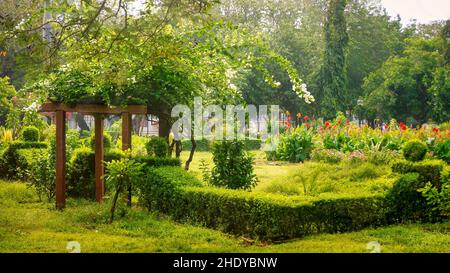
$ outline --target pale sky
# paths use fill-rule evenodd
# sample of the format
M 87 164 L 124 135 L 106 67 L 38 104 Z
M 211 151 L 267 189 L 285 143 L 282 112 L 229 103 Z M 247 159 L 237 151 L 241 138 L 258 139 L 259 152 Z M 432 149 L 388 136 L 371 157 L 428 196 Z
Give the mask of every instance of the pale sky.
M 439 20 L 443 20 L 450 19 L 450 0 L 381 0 L 382 5 L 385 7 L 389 15 L 395 16 L 399 13 L 403 23 L 409 23 L 413 19 L 417 19 L 417 23 L 428 23 L 432 21 Z

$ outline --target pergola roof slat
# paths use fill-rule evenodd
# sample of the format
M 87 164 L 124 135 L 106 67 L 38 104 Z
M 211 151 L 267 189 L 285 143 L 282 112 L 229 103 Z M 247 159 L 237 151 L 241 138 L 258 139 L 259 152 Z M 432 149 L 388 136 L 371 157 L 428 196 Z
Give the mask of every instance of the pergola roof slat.
M 147 114 L 147 105 L 129 105 L 124 107 L 114 106 L 101 105 L 97 104 L 78 104 L 74 106 L 70 106 L 66 104 L 60 103 L 56 103 L 48 102 L 50 103 L 45 103 L 40 107 L 40 112 L 54 112 L 58 111 L 71 112 L 75 112 L 87 114 L 120 114 L 124 113 L 139 114 Z

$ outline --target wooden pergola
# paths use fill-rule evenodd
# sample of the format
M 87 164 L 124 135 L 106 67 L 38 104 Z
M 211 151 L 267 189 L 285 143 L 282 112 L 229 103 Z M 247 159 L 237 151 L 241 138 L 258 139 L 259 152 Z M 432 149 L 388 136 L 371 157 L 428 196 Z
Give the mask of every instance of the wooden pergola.
M 78 104 L 74 107 L 65 104 L 55 103 L 46 103 L 41 106 L 40 112 L 55 112 L 56 134 L 56 209 L 62 209 L 65 207 L 66 195 L 66 184 L 65 182 L 66 168 L 66 112 L 74 112 L 93 115 L 95 120 L 95 179 L 96 199 L 99 203 L 103 200 L 105 187 L 103 179 L 104 171 L 104 167 L 103 163 L 104 157 L 103 130 L 104 120 L 103 115 L 122 115 L 122 150 L 131 149 L 132 123 L 132 114 L 142 114 L 144 115 L 148 113 L 147 106 L 143 105 L 131 105 L 124 107 L 112 107 L 104 105 L 88 104 Z

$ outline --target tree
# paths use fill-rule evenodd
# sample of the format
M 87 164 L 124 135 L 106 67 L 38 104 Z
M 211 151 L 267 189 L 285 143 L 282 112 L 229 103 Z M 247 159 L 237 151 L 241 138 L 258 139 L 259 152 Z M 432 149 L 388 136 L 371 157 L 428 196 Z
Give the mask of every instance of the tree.
M 16 94 L 16 91 L 14 87 L 9 82 L 9 78 L 7 77 L 0 78 L 0 125 L 5 125 L 8 113 L 10 112 L 14 105 L 13 104 L 13 98 Z
M 393 118 L 412 124 L 423 123 L 433 119 L 438 122 L 446 121 L 449 117 L 450 102 L 449 69 L 445 64 L 445 45 L 449 42 L 439 37 L 429 39 L 416 37 L 407 39 L 407 45 L 404 51 L 398 56 L 393 56 L 383 64 L 381 68 L 372 73 L 365 79 L 364 88 L 366 93 L 363 106 L 365 117 L 369 119 L 381 119 L 386 120 Z
M 330 0 L 328 8 L 327 17 L 325 24 L 325 51 L 323 63 L 319 75 L 318 83 L 321 91 L 319 97 L 322 113 L 325 118 L 329 118 L 335 115 L 337 111 L 345 112 L 349 110 L 350 102 L 347 83 L 347 57 L 349 37 L 348 38 L 347 27 L 345 16 L 345 9 L 347 4 L 347 0 Z

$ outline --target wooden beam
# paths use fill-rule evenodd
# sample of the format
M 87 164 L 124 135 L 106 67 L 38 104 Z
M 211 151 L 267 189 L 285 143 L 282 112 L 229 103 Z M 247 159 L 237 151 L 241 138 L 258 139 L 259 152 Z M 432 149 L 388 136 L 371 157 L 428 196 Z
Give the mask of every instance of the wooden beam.
M 65 207 L 66 195 L 66 186 L 65 182 L 66 166 L 66 148 L 65 141 L 66 137 L 65 130 L 66 132 L 65 124 L 65 120 L 66 120 L 64 111 L 56 111 L 55 117 L 56 121 L 56 209 L 62 209 Z
M 124 112 L 123 114 L 122 112 L 122 150 L 125 151 L 132 148 L 132 114 L 128 112 Z M 132 192 L 131 186 L 130 184 L 127 190 L 128 190 L 128 195 L 126 199 L 128 207 L 129 206 L 131 206 Z
M 103 201 L 105 187 L 104 186 L 103 176 L 104 174 L 104 167 L 103 163 L 104 157 L 104 145 L 103 130 L 104 124 L 102 116 L 99 114 L 94 115 L 95 123 L 95 179 L 96 187 L 95 185 L 96 193 L 96 199 L 99 203 Z
M 147 114 L 147 106 L 143 105 L 130 105 L 122 107 L 115 106 L 111 106 L 95 104 L 78 104 L 74 106 L 70 106 L 65 104 L 59 103 L 54 103 L 50 102 L 48 103 L 44 103 L 41 107 L 39 111 L 42 112 L 54 112 L 59 111 L 72 112 L 76 112 L 86 114 L 120 114 L 126 112 L 133 114 Z
M 132 114 L 128 112 L 123 112 L 122 115 L 122 150 L 126 150 L 131 149 L 131 145 L 132 129 Z

